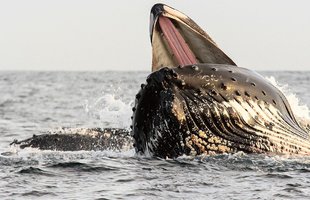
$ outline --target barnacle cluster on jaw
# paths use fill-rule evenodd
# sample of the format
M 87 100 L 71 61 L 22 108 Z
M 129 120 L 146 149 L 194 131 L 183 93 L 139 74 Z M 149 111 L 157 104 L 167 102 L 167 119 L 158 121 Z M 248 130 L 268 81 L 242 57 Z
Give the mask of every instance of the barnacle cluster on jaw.
M 212 155 L 216 153 L 216 152 L 221 153 L 229 153 L 233 152 L 233 148 L 228 147 L 227 142 L 225 142 L 220 138 L 216 136 L 214 136 L 208 137 L 206 132 L 201 130 L 199 130 L 197 135 L 193 133 L 188 135 L 185 139 L 185 144 L 188 149 L 189 147 L 190 152 L 189 154 L 193 156 L 195 156 L 199 154 L 208 154 Z M 196 151 L 198 150 L 199 152 Z
M 182 106 L 182 102 L 177 98 L 174 98 L 173 102 L 171 104 L 171 112 L 176 118 L 180 123 L 183 123 L 186 119 L 184 111 Z

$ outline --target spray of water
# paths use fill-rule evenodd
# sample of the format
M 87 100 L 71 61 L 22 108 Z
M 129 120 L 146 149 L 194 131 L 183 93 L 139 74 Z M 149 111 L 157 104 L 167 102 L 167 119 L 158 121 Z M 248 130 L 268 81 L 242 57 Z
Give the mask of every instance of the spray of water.
M 289 85 L 285 84 L 285 85 L 282 84 L 277 82 L 275 78 L 272 76 L 270 77 L 266 77 L 266 79 L 280 90 L 286 97 L 296 117 L 301 120 L 310 122 L 310 118 L 309 111 L 310 111 L 307 105 L 301 103 L 298 97 L 290 90 Z
M 112 93 L 108 93 L 110 94 L 102 94 L 104 95 L 100 97 L 92 104 L 91 104 L 87 101 L 85 106 L 85 110 L 86 112 L 96 116 L 98 118 L 99 118 L 102 123 L 104 128 L 110 127 L 111 128 L 129 128 L 131 121 L 132 110 L 131 109 L 133 102 L 126 103 L 120 98 L 116 97 L 116 95 Z

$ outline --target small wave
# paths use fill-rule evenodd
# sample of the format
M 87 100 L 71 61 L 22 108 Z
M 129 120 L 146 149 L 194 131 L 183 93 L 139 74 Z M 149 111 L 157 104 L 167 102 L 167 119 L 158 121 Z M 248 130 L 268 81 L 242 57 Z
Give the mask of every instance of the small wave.
M 18 173 L 23 174 L 32 174 L 37 175 L 52 176 L 56 176 L 54 175 L 53 174 L 48 172 L 36 167 L 27 167 L 25 168 L 24 168 L 18 171 Z
M 46 166 L 46 167 L 53 168 L 68 169 L 72 169 L 77 171 L 86 172 L 98 172 L 113 171 L 117 171 L 118 169 L 113 167 L 103 166 L 97 166 L 92 164 L 92 165 L 84 163 L 74 161 L 72 162 L 64 162 L 47 165 Z
M 225 170 L 248 171 L 258 171 L 270 173 L 280 173 L 284 172 L 297 171 L 301 173 L 308 173 L 310 169 L 310 157 L 284 156 L 271 155 L 257 154 L 246 154 L 242 152 L 238 152 L 234 154 L 205 155 L 199 156 L 181 156 L 174 160 L 168 160 L 169 163 L 173 162 L 178 165 L 198 166 L 201 164 L 210 167 L 214 170 L 221 171 Z
M 40 197 L 48 195 L 57 196 L 53 193 L 49 192 L 46 192 L 34 190 L 32 191 L 23 193 L 22 196 L 27 197 L 32 196 L 36 197 Z
M 34 148 L 30 148 L 20 149 L 17 147 L 13 147 L 9 149 L 15 153 L 13 154 L 8 154 L 8 156 L 0 156 L 0 165 L 5 166 L 15 166 L 19 167 L 30 166 L 36 166 L 40 165 L 53 167 L 53 165 L 57 165 L 59 163 L 64 163 L 59 165 L 60 168 L 62 164 L 64 168 L 67 162 L 73 168 L 75 161 L 77 166 L 82 160 L 81 165 L 84 170 L 88 170 L 87 166 L 83 168 L 83 164 L 85 160 L 91 163 L 101 162 L 106 159 L 111 160 L 128 159 L 135 158 L 135 152 L 133 148 L 129 150 L 120 152 L 121 151 L 113 151 L 109 150 L 99 151 L 59 151 L 45 150 L 41 150 Z M 90 169 L 96 171 L 96 170 L 100 171 L 109 170 L 101 167 L 98 168 Z
M 39 163 L 39 161 L 35 159 L 27 157 L 18 157 L 16 156 L 12 157 L 8 157 L 0 156 L 0 165 L 3 166 L 21 166 L 34 165 L 38 165 Z
M 293 177 L 289 175 L 285 174 L 280 174 L 272 173 L 268 173 L 265 175 L 262 176 L 267 178 L 282 179 L 292 179 Z

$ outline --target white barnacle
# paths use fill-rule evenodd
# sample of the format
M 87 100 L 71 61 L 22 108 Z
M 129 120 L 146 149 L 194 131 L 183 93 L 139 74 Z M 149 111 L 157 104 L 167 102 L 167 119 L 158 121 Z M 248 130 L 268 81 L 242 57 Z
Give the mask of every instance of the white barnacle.
M 180 101 L 178 98 L 175 98 L 172 104 L 172 111 L 171 109 L 172 114 L 176 117 L 179 122 L 182 123 L 184 122 L 186 118 L 185 119 L 185 114 L 183 109 L 182 106 L 183 103 L 181 102 Z

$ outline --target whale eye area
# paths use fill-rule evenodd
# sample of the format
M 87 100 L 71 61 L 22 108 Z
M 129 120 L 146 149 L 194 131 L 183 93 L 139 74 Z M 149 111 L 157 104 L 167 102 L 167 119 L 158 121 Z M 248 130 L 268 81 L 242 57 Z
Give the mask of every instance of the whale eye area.
M 210 70 L 215 71 L 216 71 L 218 70 L 214 67 Z
M 265 97 L 266 96 L 266 92 L 264 91 L 262 91 L 262 93 Z
M 238 81 L 233 77 L 230 79 L 235 82 L 236 81 Z
M 257 85 L 253 82 L 251 82 L 252 87 L 253 86 L 255 86 Z

